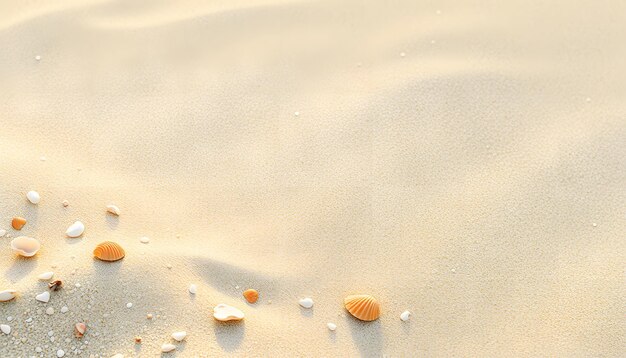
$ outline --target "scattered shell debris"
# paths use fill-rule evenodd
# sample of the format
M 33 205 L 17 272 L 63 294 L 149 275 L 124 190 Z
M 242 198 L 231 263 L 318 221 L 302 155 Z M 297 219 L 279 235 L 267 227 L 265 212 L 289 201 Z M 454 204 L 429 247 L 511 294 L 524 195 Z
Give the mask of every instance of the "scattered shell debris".
M 187 334 L 185 331 L 178 331 L 180 332 L 175 332 L 171 334 L 172 338 L 179 342 L 185 339 L 185 338 Z
M 308 309 L 312 307 L 314 303 L 312 299 L 313 298 L 307 297 L 299 300 L 299 302 L 300 306 L 301 306 Z
M 219 304 L 214 307 L 214 311 L 213 315 L 216 320 L 221 321 L 238 321 L 244 319 L 244 313 L 240 310 L 234 307 L 224 304 Z
M 27 199 L 33 204 L 38 204 L 40 201 L 40 196 L 38 192 L 34 191 L 29 191 L 26 195 Z
M 55 272 L 45 272 L 37 276 L 39 280 L 49 280 L 53 277 L 54 273 Z
M 244 298 L 250 303 L 254 303 L 258 301 L 259 295 L 257 291 L 253 289 L 248 289 L 243 292 L 243 293 Z
M 78 237 L 82 235 L 85 229 L 85 228 L 84 224 L 80 221 L 75 221 L 66 231 L 66 235 L 69 237 L 74 238 Z
M 7 290 L 0 291 L 0 302 L 6 302 L 14 299 L 16 296 L 17 291 L 14 289 L 5 289 Z
M 176 348 L 177 347 L 172 344 L 166 343 L 161 346 L 161 351 L 165 353 L 170 352 L 176 349 Z
M 400 315 L 400 319 L 405 322 L 409 320 L 411 315 L 411 312 L 407 310 L 407 311 L 402 312 Z
M 120 208 L 115 205 L 108 205 L 107 208 L 107 212 L 113 215 L 118 216 L 120 215 Z
M 12 227 L 16 230 L 21 230 L 27 222 L 27 220 L 22 217 L 14 217 L 12 220 Z

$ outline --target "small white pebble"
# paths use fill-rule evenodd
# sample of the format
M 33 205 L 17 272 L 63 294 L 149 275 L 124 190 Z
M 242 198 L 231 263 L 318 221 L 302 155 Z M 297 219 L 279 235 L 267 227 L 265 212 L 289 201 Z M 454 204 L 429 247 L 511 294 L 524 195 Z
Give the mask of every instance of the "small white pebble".
M 191 294 L 196 294 L 197 292 L 197 285 L 193 284 L 191 284 L 188 289 Z
M 300 298 L 299 303 L 302 307 L 307 308 L 307 309 L 312 307 L 313 305 L 313 301 L 311 298 L 307 297 L 302 299 L 301 300 Z
M 140 242 L 146 244 L 150 242 L 150 239 L 147 237 L 141 237 L 140 240 Z
M 329 330 L 334 331 L 335 331 L 337 327 L 336 324 L 332 323 L 327 323 L 327 326 Z
M 75 286 L 75 287 L 80 288 L 81 286 L 81 284 L 80 283 L 76 283 Z
M 7 319 L 8 322 L 10 322 L 14 319 L 13 318 L 12 316 L 8 316 Z
M 25 322 L 30 323 L 34 320 L 32 319 L 34 318 L 30 317 L 26 319 Z
M 0 237 L 2 237 L 6 235 L 6 230 L 2 229 L 0 229 Z
M 589 97 L 587 97 L 586 100 L 586 102 L 591 102 L 591 98 Z
M 35 350 L 37 353 L 40 353 L 44 350 L 40 347 L 36 347 Z
M 410 318 L 411 313 L 408 310 L 403 312 L 400 315 L 400 319 L 403 321 L 408 321 Z
M 29 191 L 26 195 L 28 200 L 33 204 L 38 204 L 40 201 L 40 194 L 35 191 Z
M 592 223 L 593 228 L 594 227 L 597 227 L 597 223 Z
M 41 56 L 40 55 L 36 55 L 35 58 L 35 60 L 40 61 L 41 60 Z
M 48 307 L 46 310 L 46 314 L 50 315 L 54 314 L 55 311 L 53 307 Z
M 4 334 L 9 335 L 11 331 L 11 327 L 5 324 L 1 324 L 0 327 L 0 329 Z
M 63 200 L 62 205 L 65 207 L 69 206 L 69 202 L 67 200 Z
M 440 10 L 436 10 L 436 14 L 439 15 L 443 14 L 442 13 L 442 11 Z
M 56 354 L 57 354 L 57 357 L 60 358 L 64 356 L 65 354 L 65 352 L 61 349 L 59 349 Z
M 163 344 L 161 348 L 162 352 L 166 353 L 175 350 L 176 348 L 173 344 L 169 344 L 165 343 L 167 344 Z
M 48 336 L 52 337 L 54 335 L 54 331 L 49 331 L 48 334 Z
M 455 267 L 454 269 L 453 267 L 451 270 L 452 273 L 455 273 L 456 271 Z
M 301 112 L 298 111 L 294 112 L 294 116 L 296 116 L 296 117 L 300 115 L 300 113 Z
M 63 306 L 60 311 L 62 312 L 60 313 L 65 313 L 69 311 L 67 310 L 69 310 L 67 306 Z
M 166 267 L 169 269 L 173 268 L 172 267 L 171 263 L 170 265 L 169 263 Z
M 41 156 L 40 159 L 40 161 L 46 161 L 47 158 L 45 156 Z
M 128 308 L 130 308 L 134 305 L 133 304 L 129 302 L 129 303 L 126 304 L 127 309 Z
M 405 57 L 406 55 L 406 53 L 405 52 L 401 52 L 400 55 L 400 57 Z

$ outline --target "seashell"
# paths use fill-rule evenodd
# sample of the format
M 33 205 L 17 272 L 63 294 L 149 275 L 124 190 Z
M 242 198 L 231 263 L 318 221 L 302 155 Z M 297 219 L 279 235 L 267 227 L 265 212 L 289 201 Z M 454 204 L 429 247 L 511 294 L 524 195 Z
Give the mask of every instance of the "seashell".
M 48 291 L 42 292 L 44 293 L 39 294 L 35 297 L 38 301 L 46 303 L 49 301 L 50 297 L 50 293 Z
M 121 259 L 125 257 L 125 252 L 123 248 L 118 244 L 114 242 L 109 241 L 105 241 L 97 245 L 92 254 L 97 258 L 104 261 L 116 261 Z
M 13 289 L 5 289 L 7 290 L 0 291 L 0 302 L 4 302 L 9 301 L 15 298 L 16 296 L 17 291 Z
M 85 229 L 85 227 L 83 223 L 79 221 L 75 221 L 66 231 L 66 235 L 69 237 L 74 238 L 78 237 L 82 235 Z
M 214 309 L 214 313 L 213 315 L 216 320 L 221 321 L 238 321 L 244 319 L 244 313 L 238 309 L 234 307 L 224 304 L 218 304 Z
M 258 292 L 256 290 L 252 289 L 249 289 L 245 291 L 244 290 L 243 295 L 248 302 L 250 303 L 254 303 L 258 300 L 259 296 Z
M 179 332 L 175 332 L 172 334 L 172 338 L 179 342 L 186 338 L 187 333 L 185 331 L 181 331 Z
M 26 257 L 32 257 L 37 253 L 41 246 L 38 240 L 25 236 L 20 236 L 15 238 L 11 242 L 11 248 L 15 251 L 20 255 Z
M 41 280 L 49 280 L 53 277 L 54 273 L 55 272 L 45 272 L 39 275 L 38 274 L 38 279 Z
M 165 353 L 170 352 L 176 349 L 176 348 L 177 347 L 172 344 L 166 343 L 161 346 L 161 351 Z
M 81 322 L 82 323 L 76 323 L 75 326 L 75 336 L 78 338 L 82 338 L 85 333 L 87 328 L 86 324 Z
M 380 304 L 373 296 L 369 295 L 349 295 L 344 300 L 344 304 L 349 313 L 358 319 L 365 321 L 372 321 L 378 319 L 380 315 Z
M 120 211 L 119 207 L 118 207 L 114 205 L 108 205 L 107 208 L 107 212 L 113 215 L 118 216 L 120 215 Z
M 307 297 L 299 300 L 299 304 L 303 307 L 308 309 L 312 307 L 314 302 L 313 301 L 311 298 Z
M 411 313 L 411 312 L 407 310 L 407 311 L 402 312 L 400 315 L 400 319 L 403 321 L 408 321 L 410 319 Z
M 49 289 L 53 291 L 58 291 L 63 285 L 62 281 L 60 280 L 56 280 L 51 282 L 48 284 Z
M 38 204 L 40 201 L 40 194 L 35 191 L 29 191 L 26 195 L 28 200 L 33 204 Z
M 21 217 L 14 217 L 12 220 L 12 227 L 16 230 L 21 230 L 26 223 L 27 223 L 26 219 L 25 219 Z
M 0 327 L 0 329 L 4 334 L 9 335 L 11 331 L 11 327 L 5 324 L 1 324 Z
M 139 336 L 135 336 L 134 340 L 136 344 L 141 344 L 142 340 L 143 339 Z

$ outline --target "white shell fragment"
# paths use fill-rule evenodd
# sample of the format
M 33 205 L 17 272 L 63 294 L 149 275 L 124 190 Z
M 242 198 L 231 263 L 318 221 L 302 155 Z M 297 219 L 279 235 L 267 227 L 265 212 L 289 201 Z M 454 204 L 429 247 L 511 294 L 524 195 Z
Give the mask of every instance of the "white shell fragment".
M 49 280 L 53 277 L 54 273 L 55 272 L 45 272 L 39 275 L 38 274 L 38 279 L 41 280 Z
M 11 331 L 11 327 L 5 324 L 1 324 L 0 327 L 0 329 L 4 334 L 9 335 Z
M 179 332 L 175 332 L 172 334 L 172 338 L 179 342 L 185 339 L 185 338 L 187 334 L 185 331 L 181 331 Z
M 66 235 L 73 238 L 78 237 L 82 235 L 85 229 L 85 227 L 83 223 L 79 221 L 77 221 L 69 227 L 66 232 Z
M 327 323 L 327 326 L 329 330 L 334 331 L 335 331 L 337 327 L 336 324 L 332 323 Z
M 46 310 L 46 314 L 51 315 L 53 315 L 55 311 L 53 307 L 48 307 Z
M 38 204 L 40 201 L 40 196 L 38 192 L 34 191 L 29 191 L 26 195 L 27 199 L 33 204 Z
M 300 306 L 301 306 L 308 309 L 312 307 L 313 305 L 313 301 L 311 298 L 307 297 L 306 298 L 300 299 L 299 302 Z
M 177 347 L 172 344 L 166 343 L 161 346 L 161 351 L 165 353 L 170 352 L 176 349 L 176 348 Z
M 38 301 L 46 303 L 49 301 L 50 297 L 50 293 L 47 291 L 46 291 L 39 294 L 35 297 Z
M 4 302 L 9 301 L 15 298 L 16 296 L 17 291 L 13 289 L 8 289 L 6 290 L 0 291 L 0 302 Z
M 41 245 L 40 245 L 39 241 L 33 238 L 25 236 L 21 236 L 14 238 L 11 242 L 11 248 L 15 251 L 20 255 L 26 257 L 31 257 L 35 255 L 38 251 Z
M 407 310 L 407 311 L 402 312 L 400 315 L 400 319 L 403 321 L 408 321 L 410 319 L 411 313 L 411 312 Z
M 141 237 L 140 240 L 140 242 L 146 244 L 150 242 L 150 239 L 147 237 Z
M 244 319 L 244 313 L 238 309 L 234 307 L 224 304 L 220 304 L 214 307 L 214 311 L 213 315 L 216 320 L 221 321 L 232 321 L 230 320 L 237 321 Z
M 62 349 L 59 349 L 56 353 L 57 357 L 59 358 L 64 357 L 65 353 Z
M 120 208 L 115 205 L 108 205 L 107 208 L 107 212 L 113 215 L 118 216 L 120 215 Z
M 188 291 L 192 294 L 196 294 L 197 292 L 197 285 L 193 284 L 191 284 L 188 289 Z

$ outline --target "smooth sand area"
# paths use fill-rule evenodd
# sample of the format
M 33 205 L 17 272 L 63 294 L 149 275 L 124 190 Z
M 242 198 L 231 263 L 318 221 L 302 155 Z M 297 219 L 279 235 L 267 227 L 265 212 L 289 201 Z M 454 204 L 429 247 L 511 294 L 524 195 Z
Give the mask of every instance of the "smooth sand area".
M 177 349 L 163 357 L 357 357 L 625 357 L 626 331 L 626 1 L 360 1 L 234 0 L 224 1 L 0 1 L 0 6 L 0 227 L 13 237 L 27 235 L 41 240 L 42 250 L 32 259 L 17 258 L 10 248 L 11 238 L 0 238 L 0 289 L 17 288 L 18 299 L 0 304 L 0 323 L 11 325 L 11 335 L 0 334 L 0 357 L 54 357 L 60 348 L 70 357 L 159 356 L 162 343 L 176 343 Z M 371 323 L 358 322 L 343 310 L 343 296 L 367 292 L 381 300 L 382 317 Z M 128 256 L 116 263 L 96 262 L 90 254 L 97 243 L 107 240 L 119 242 Z M 211 318 L 212 308 L 220 302 L 238 307 L 247 315 L 240 324 L 222 324 Z M 33 298 L 48 288 L 36 275 L 52 270 L 65 284 L 45 305 Z M 65 229 L 77 219 L 87 226 L 82 238 L 65 238 Z M 241 295 L 246 288 L 258 289 L 260 300 L 248 305 Z M 89 329 L 82 339 L 73 338 L 73 324 L 86 321 Z M 11 217 L 22 216 L 29 221 L 20 232 L 11 229 Z M 36 207 L 25 199 L 27 190 L 38 190 L 42 200 Z M 311 310 L 299 307 L 298 299 L 308 296 L 316 302 Z M 174 342 L 169 334 L 183 329 L 188 335 L 183 343 Z M 105 214 L 108 203 L 121 207 L 120 217 Z M 409 309 L 412 320 L 403 323 L 398 316 Z M 186 290 L 192 282 L 199 288 L 195 296 Z M 338 325 L 334 333 L 325 326 L 329 321 Z

